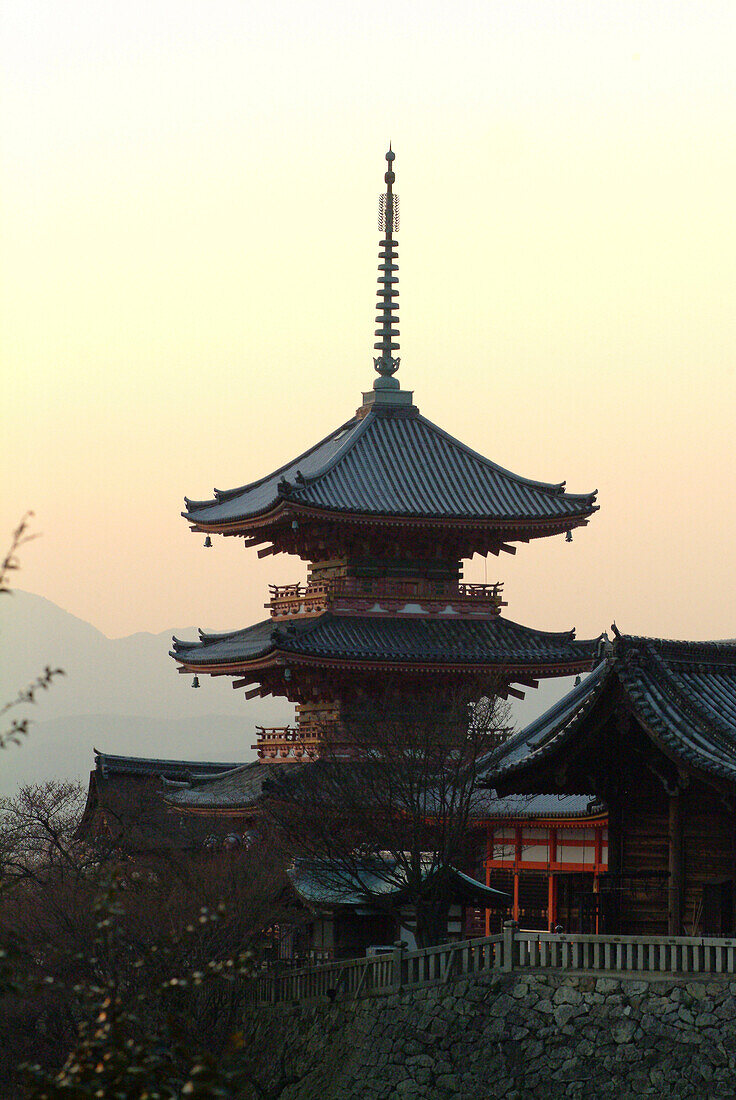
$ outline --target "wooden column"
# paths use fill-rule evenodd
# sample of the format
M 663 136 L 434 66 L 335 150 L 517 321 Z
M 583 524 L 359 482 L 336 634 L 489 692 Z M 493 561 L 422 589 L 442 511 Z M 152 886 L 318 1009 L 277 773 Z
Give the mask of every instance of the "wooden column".
M 669 794 L 668 849 L 669 880 L 668 901 L 668 935 L 682 935 L 684 884 L 682 820 L 681 794 L 678 790 Z
M 490 862 L 493 857 L 494 848 L 493 847 L 493 829 L 487 826 L 486 833 L 485 885 L 490 888 L 490 881 L 491 871 Z M 485 936 L 490 937 L 490 910 L 486 908 L 485 913 Z

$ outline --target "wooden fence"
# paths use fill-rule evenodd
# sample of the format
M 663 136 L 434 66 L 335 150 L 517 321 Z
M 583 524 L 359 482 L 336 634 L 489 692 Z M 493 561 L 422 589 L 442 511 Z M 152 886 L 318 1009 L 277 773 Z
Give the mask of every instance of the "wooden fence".
M 291 1002 L 319 998 L 355 999 L 371 993 L 384 993 L 448 981 L 470 974 L 551 969 L 595 972 L 616 972 L 631 976 L 651 977 L 678 974 L 736 974 L 736 939 L 695 937 L 544 934 L 532 931 L 519 931 L 515 922 L 507 921 L 501 935 L 457 942 L 408 952 L 399 946 L 384 954 L 345 960 L 276 974 L 265 973 L 249 981 L 246 995 L 249 1003 Z

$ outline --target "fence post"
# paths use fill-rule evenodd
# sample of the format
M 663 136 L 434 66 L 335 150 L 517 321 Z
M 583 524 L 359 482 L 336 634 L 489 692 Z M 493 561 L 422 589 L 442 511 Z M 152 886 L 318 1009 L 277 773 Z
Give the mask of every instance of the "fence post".
M 506 971 L 512 971 L 515 966 L 515 938 L 518 927 L 518 922 L 511 920 L 503 922 L 503 969 Z
M 394 944 L 393 955 L 393 989 L 400 992 L 403 982 L 403 965 L 404 945 L 403 941 L 399 941 Z

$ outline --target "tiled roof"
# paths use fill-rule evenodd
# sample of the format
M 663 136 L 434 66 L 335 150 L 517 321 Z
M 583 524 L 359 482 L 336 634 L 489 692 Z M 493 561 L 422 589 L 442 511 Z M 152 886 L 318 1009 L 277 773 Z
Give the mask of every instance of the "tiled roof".
M 574 631 L 553 633 L 534 630 L 498 616 L 485 620 L 455 619 L 435 617 L 402 618 L 327 612 L 312 620 L 296 620 L 288 627 L 275 627 L 271 619 L 230 634 L 201 634 L 198 642 L 174 641 L 172 656 L 188 665 L 204 666 L 217 664 L 248 662 L 275 652 L 313 658 L 456 665 L 469 664 L 542 667 L 547 665 L 583 667 L 593 659 L 597 640 L 575 640 Z
M 736 782 L 736 644 L 717 642 L 678 642 L 622 635 L 614 644 L 613 655 L 556 705 L 497 750 L 487 769 L 489 780 L 525 768 L 562 749 L 584 725 L 587 714 L 605 691 L 620 690 L 638 722 L 673 755 L 695 769 Z
M 362 868 L 345 865 L 336 860 L 297 859 L 287 874 L 298 896 L 308 904 L 320 906 L 362 906 L 372 898 L 390 897 L 401 898 L 407 888 L 404 867 L 388 856 L 382 860 L 367 860 Z M 449 880 L 455 899 L 482 904 L 506 906 L 512 902 L 510 895 L 488 886 L 453 868 L 447 868 L 445 873 Z M 424 872 L 424 879 L 439 872 L 429 870 L 432 864 L 428 859 L 428 870 Z
M 578 721 L 588 712 L 607 682 L 610 666 L 604 661 L 577 686 L 529 725 L 504 742 L 489 760 L 485 770 L 489 777 L 499 776 L 521 765 L 526 766 L 546 756 L 563 742 L 577 726 Z
M 639 719 L 677 755 L 695 768 L 736 781 L 736 644 L 672 642 L 633 637 L 625 639 L 617 665 L 617 675 Z
M 185 781 L 197 776 L 209 776 L 241 767 L 238 763 L 211 762 L 180 760 L 171 760 L 156 758 L 143 758 L 102 753 L 95 749 L 95 767 L 99 774 L 106 779 L 114 775 L 126 775 L 160 777 L 170 780 Z
M 246 808 L 253 805 L 261 796 L 264 782 L 273 776 L 275 768 L 283 772 L 299 765 L 287 762 L 271 765 L 256 760 L 230 770 L 222 774 L 194 779 L 185 786 L 170 789 L 166 796 L 167 802 L 176 807 L 199 809 L 229 809 Z
M 449 518 L 485 522 L 555 521 L 562 523 L 587 517 L 595 510 L 595 493 L 578 495 L 564 493 L 564 484 L 548 484 L 522 478 L 488 460 L 420 415 L 415 408 L 395 410 L 378 407 L 361 419 L 353 419 L 292 462 L 263 479 L 234 490 L 216 491 L 213 501 L 186 501 L 185 517 L 193 523 L 213 525 L 243 521 L 273 509 L 280 501 L 341 513 L 400 516 L 410 518 Z
M 585 818 L 605 812 L 596 801 L 593 795 L 530 794 L 499 796 L 492 790 L 486 792 L 487 798 L 478 798 L 473 805 L 473 817 L 507 818 L 516 820 L 558 818 Z

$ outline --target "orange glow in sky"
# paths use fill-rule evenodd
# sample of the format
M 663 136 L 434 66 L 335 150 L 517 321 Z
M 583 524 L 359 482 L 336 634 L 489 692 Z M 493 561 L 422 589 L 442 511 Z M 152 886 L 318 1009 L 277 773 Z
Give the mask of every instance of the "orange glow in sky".
M 124 5 L 10 0 L 4 6 L 2 124 L 2 317 L 4 474 L 1 529 L 7 533 L 30 507 L 43 537 L 24 548 L 20 582 L 112 635 L 196 624 L 213 629 L 240 628 L 262 617 L 268 583 L 302 579 L 306 569 L 296 560 L 265 558 L 222 539 L 208 552 L 179 515 L 184 501 L 255 479 L 295 456 L 350 416 L 372 383 L 377 201 L 391 138 L 400 198 L 401 380 L 425 415 L 488 457 L 522 475 L 599 493 L 600 511 L 569 546 L 562 536 L 487 562 L 487 579 L 505 581 L 509 617 L 532 626 L 596 635 L 615 619 L 623 632 L 694 638 L 736 637 L 734 431 L 736 404 L 736 143 L 735 5 L 727 3 L 394 2 L 387 20 L 374 4 L 272 0 L 270 4 L 128 0 Z M 465 576 L 482 581 L 485 563 L 474 559 Z

